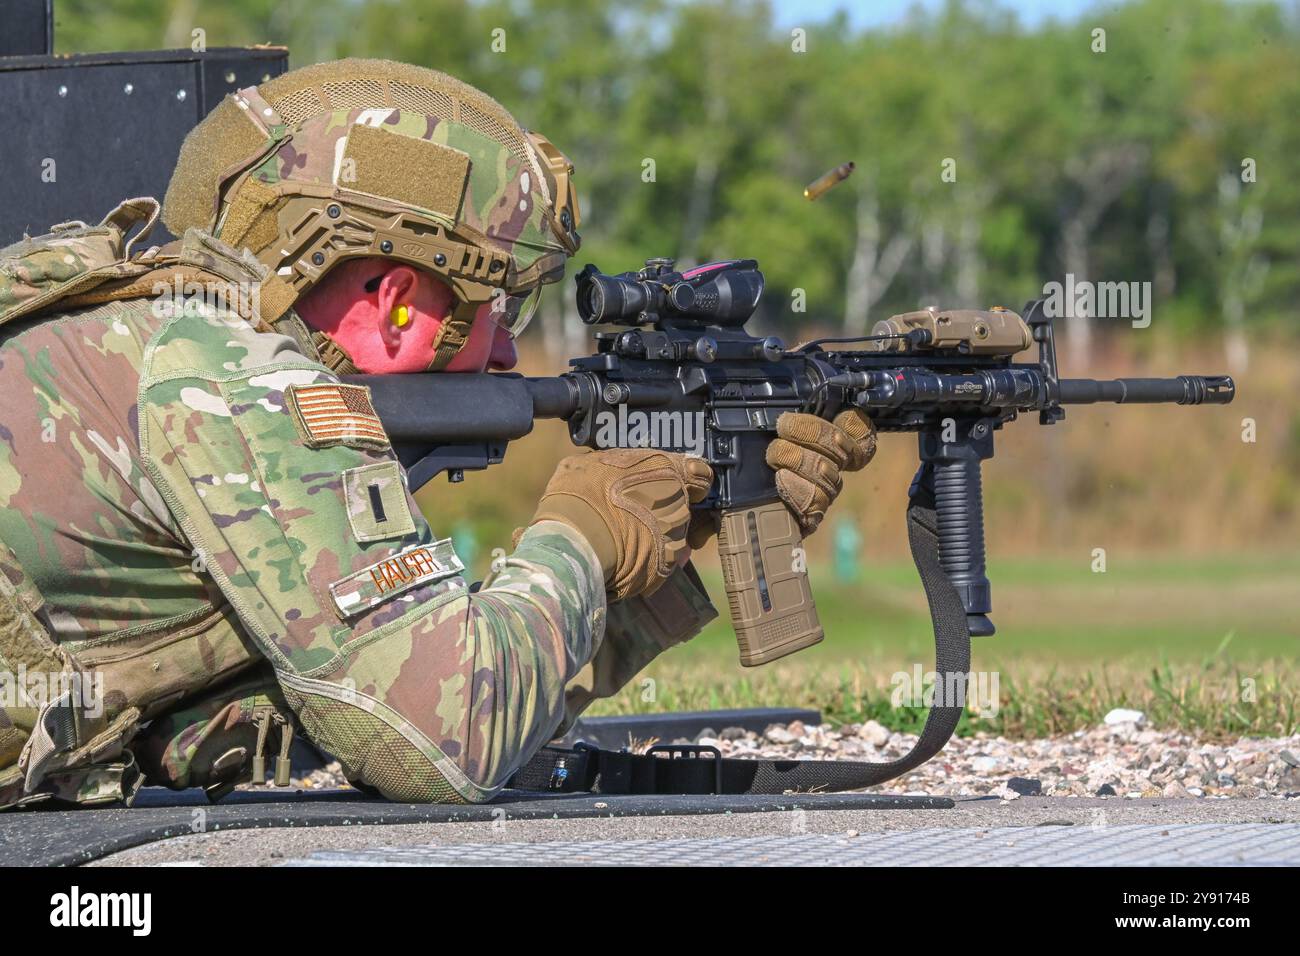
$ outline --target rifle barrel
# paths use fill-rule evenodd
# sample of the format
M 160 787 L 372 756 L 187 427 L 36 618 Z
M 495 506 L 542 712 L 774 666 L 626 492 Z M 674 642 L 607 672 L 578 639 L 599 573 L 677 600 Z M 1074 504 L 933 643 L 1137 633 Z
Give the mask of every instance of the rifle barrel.
M 1207 376 L 1183 375 L 1172 378 L 1125 378 L 1110 380 L 1076 379 L 1063 379 L 1059 381 L 1059 401 L 1063 404 L 1088 404 L 1100 402 L 1130 403 L 1229 404 L 1235 395 L 1235 384 L 1230 376 Z

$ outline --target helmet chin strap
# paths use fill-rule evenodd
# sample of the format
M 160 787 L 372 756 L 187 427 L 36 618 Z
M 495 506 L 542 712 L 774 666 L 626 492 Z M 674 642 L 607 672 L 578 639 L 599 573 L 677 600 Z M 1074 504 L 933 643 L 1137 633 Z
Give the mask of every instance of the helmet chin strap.
M 434 353 L 427 371 L 442 371 L 464 347 L 468 341 L 479 303 L 462 301 L 457 303 L 452 312 L 443 322 L 432 344 Z
M 269 321 L 263 319 L 259 328 L 288 336 L 298 345 L 300 351 L 309 358 L 313 358 L 338 375 L 359 374 L 359 370 L 345 349 L 320 330 L 312 328 L 300 317 L 295 309 L 290 308 L 277 319 Z
M 312 331 L 312 343 L 317 353 L 319 361 L 333 372 L 339 375 L 359 374 L 360 370 L 356 366 L 347 352 L 337 343 L 321 331 Z

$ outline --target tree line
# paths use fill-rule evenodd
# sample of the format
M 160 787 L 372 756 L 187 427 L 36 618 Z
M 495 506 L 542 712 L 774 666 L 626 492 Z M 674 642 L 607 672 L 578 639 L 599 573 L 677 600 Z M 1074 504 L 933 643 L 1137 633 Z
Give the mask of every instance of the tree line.
M 1222 341 L 1233 370 L 1244 368 L 1252 340 L 1291 328 L 1300 291 L 1300 32 L 1293 7 L 1221 0 L 1138 0 L 1028 27 L 996 3 L 953 0 L 932 13 L 919 8 L 886 29 L 855 29 L 846 15 L 794 25 L 758 0 L 484 0 L 366 0 L 121 0 L 64 0 L 56 5 L 58 49 L 68 51 L 192 46 L 197 29 L 208 46 L 269 42 L 288 44 L 293 66 L 344 56 L 383 56 L 444 70 L 491 93 L 527 125 L 541 130 L 576 162 L 585 244 L 576 261 L 620 272 L 655 254 L 684 263 L 734 256 L 757 257 L 769 282 L 760 326 L 798 339 L 803 328 L 861 333 L 880 317 L 925 305 L 1020 305 L 1050 281 L 1150 283 L 1153 328 Z M 1087 352 L 1111 343 L 1142 348 L 1132 324 L 1082 316 L 1066 320 L 1066 346 Z M 582 343 L 569 284 L 544 298 L 541 326 L 551 347 L 571 350 Z M 803 198 L 803 186 L 846 160 L 856 163 L 852 175 L 813 203 Z

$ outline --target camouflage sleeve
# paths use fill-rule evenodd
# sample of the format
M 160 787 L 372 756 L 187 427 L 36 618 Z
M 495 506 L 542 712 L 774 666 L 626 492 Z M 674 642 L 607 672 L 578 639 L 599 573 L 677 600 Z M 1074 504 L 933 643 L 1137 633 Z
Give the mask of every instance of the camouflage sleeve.
M 213 579 L 276 670 L 281 689 L 307 737 L 342 761 L 350 774 L 395 800 L 463 802 L 488 800 L 551 735 L 562 714 L 564 684 L 594 654 L 603 633 L 605 601 L 598 563 L 585 540 L 565 525 L 544 522 L 530 529 L 491 586 L 471 595 L 449 541 L 435 541 L 412 498 L 362 387 L 340 384 L 328 372 L 292 351 L 290 340 L 209 318 L 163 330 L 141 384 L 141 450 L 153 480 Z
M 557 731 L 557 736 L 567 732 L 582 712 L 595 700 L 613 696 L 663 652 L 697 635 L 717 614 L 693 565 L 688 563 L 677 571 L 653 594 L 627 598 L 609 605 L 604 640 L 595 655 L 568 683 L 565 693 L 564 719 Z

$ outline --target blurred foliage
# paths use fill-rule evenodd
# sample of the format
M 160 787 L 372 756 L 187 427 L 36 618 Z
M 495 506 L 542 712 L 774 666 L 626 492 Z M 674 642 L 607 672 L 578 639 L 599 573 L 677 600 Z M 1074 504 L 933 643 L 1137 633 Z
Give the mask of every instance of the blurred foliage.
M 650 254 L 670 254 L 685 262 L 740 255 L 759 258 L 769 281 L 762 325 L 836 327 L 933 302 L 1018 304 L 1070 270 L 1080 279 L 1154 282 L 1156 323 L 1190 334 L 1288 326 L 1300 291 L 1300 65 L 1300 29 L 1293 6 L 1213 0 L 1153 0 L 1100 6 L 1074 20 L 1026 27 L 996 3 L 953 0 L 933 13 L 918 8 L 887 30 L 855 30 L 843 16 L 803 25 L 804 38 L 776 25 L 769 3 L 746 0 L 421 0 L 116 0 L 58 0 L 56 38 L 61 52 L 189 46 L 199 28 L 208 47 L 266 42 L 289 45 L 292 66 L 348 55 L 387 57 L 443 69 L 492 93 L 525 124 L 543 131 L 576 161 L 585 216 L 582 261 L 596 261 L 609 272 L 631 267 Z M 855 175 L 812 205 L 802 199 L 802 186 L 846 159 L 857 162 Z M 1109 323 L 1098 335 L 1143 348 L 1127 323 Z M 956 182 L 941 181 L 944 160 L 956 161 Z M 806 297 L 806 315 L 792 312 L 796 289 Z M 1253 159 L 1256 182 L 1241 181 L 1245 161 Z M 1096 52 L 1098 27 L 1105 31 L 1105 52 Z

